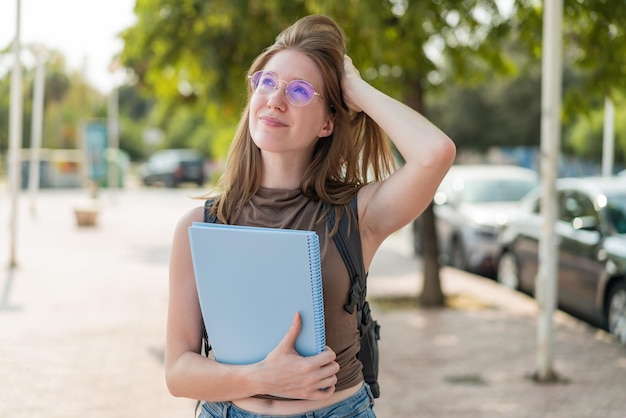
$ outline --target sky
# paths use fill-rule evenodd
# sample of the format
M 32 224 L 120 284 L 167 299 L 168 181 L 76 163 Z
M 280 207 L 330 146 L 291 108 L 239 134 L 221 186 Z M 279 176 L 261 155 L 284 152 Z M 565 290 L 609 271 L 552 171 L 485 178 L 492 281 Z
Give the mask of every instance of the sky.
M 60 51 L 65 57 L 68 68 L 83 72 L 88 82 L 103 93 L 108 93 L 119 80 L 108 69 L 114 55 L 122 50 L 123 42 L 116 37 L 121 31 L 135 23 L 134 8 L 135 0 L 21 0 L 21 35 L 22 45 L 40 44 L 46 47 Z M 14 39 L 16 31 L 16 14 L 18 0 L 0 0 L 0 50 L 4 50 Z M 0 64 L 6 68 L 8 58 L 0 55 Z M 23 61 L 27 64 L 27 56 Z

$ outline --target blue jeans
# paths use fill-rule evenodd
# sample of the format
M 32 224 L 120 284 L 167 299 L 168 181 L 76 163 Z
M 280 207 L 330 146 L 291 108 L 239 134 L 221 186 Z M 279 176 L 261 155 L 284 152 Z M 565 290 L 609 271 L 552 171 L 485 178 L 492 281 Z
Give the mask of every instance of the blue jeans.
M 364 384 L 362 388 L 356 393 L 350 397 L 338 403 L 319 409 L 300 414 L 290 415 L 280 415 L 281 418 L 376 418 L 373 409 L 374 403 L 374 399 L 368 385 Z M 230 402 L 203 402 L 199 418 L 267 418 L 276 416 L 252 413 L 238 407 Z

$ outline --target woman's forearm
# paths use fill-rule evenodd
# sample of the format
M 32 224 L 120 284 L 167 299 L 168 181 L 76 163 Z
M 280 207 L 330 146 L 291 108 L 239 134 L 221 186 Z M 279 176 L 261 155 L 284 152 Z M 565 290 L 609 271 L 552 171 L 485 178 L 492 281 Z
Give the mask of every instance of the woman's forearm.
M 350 96 L 368 116 L 372 118 L 387 134 L 405 160 L 407 164 L 418 164 L 424 166 L 431 166 L 440 163 L 442 158 L 447 161 L 454 158 L 455 150 L 454 144 L 447 135 L 415 110 L 383 93 L 363 80 L 358 80 L 351 83 Z
M 225 401 L 252 396 L 259 393 L 252 388 L 252 381 L 249 377 L 252 372 L 252 366 L 238 366 L 222 364 L 196 353 L 189 352 L 182 355 L 170 365 L 166 365 L 166 381 L 168 389 L 173 396 L 210 401 Z

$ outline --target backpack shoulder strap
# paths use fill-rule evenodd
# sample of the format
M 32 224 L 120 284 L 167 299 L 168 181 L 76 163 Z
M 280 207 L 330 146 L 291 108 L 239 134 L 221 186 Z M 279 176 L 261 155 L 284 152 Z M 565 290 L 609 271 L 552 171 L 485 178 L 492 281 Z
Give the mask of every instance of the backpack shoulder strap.
M 347 302 L 343 307 L 347 312 L 353 313 L 355 305 L 361 312 L 366 300 L 366 282 L 367 274 L 364 266 L 358 219 L 357 193 L 346 208 L 351 212 L 350 214 L 345 212 L 339 221 L 338 229 L 336 233 L 333 237 L 334 242 L 345 264 L 349 274 L 351 283 L 351 288 Z M 336 221 L 334 209 L 328 205 L 328 225 L 329 231 L 333 229 Z
M 213 205 L 215 201 L 215 197 L 206 199 L 204 207 L 204 222 L 209 223 L 220 223 L 217 217 L 211 211 Z M 208 335 L 203 321 L 202 330 L 202 351 L 207 357 L 212 348 L 208 340 Z
M 216 198 L 212 197 L 213 198 L 209 198 L 205 201 L 204 210 L 204 222 L 209 223 L 219 223 L 219 221 L 216 216 L 212 213 L 211 214 L 211 210 Z
M 371 309 L 366 299 L 367 290 L 366 285 L 367 273 L 364 266 L 358 221 L 357 198 L 355 194 L 348 207 L 351 213 L 344 213 L 339 221 L 337 233 L 332 236 L 349 272 L 351 283 L 351 288 L 348 300 L 344 308 L 348 313 L 353 313 L 355 305 L 357 309 L 357 323 L 361 341 L 360 351 L 357 356 L 363 366 L 363 375 L 375 398 L 380 397 L 380 389 L 378 381 L 378 341 L 380 337 L 380 327 L 371 315 Z M 331 231 L 335 224 L 335 213 L 332 206 L 328 212 L 328 226 Z

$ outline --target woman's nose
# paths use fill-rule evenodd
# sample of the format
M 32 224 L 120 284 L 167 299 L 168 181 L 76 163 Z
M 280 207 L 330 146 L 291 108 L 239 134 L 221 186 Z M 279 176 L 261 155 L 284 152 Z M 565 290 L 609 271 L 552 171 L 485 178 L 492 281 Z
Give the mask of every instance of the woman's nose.
M 268 95 L 267 99 L 267 103 L 268 107 L 275 108 L 284 109 L 286 105 L 285 87 L 279 84 L 277 89 Z

